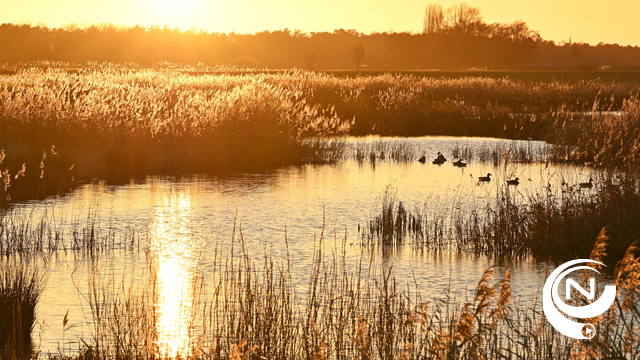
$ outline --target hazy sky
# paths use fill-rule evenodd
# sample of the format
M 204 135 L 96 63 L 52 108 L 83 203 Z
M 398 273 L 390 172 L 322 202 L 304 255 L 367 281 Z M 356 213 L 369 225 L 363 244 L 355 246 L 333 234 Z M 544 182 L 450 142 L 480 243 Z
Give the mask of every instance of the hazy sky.
M 10 22 L 15 23 L 28 21 L 34 24 L 41 22 L 54 27 L 72 23 L 80 24 L 106 22 L 128 25 L 165 25 L 189 29 L 193 27 L 207 31 L 249 33 L 265 30 L 299 29 L 305 32 L 316 31 L 332 31 L 339 28 L 352 29 L 367 33 L 374 31 L 421 31 L 424 9 L 429 1 L 407 0 L 231 0 L 150 0 L 0 0 L 0 23 Z M 558 42 L 568 40 L 571 35 L 573 42 L 582 41 L 594 44 L 601 42 L 625 45 L 640 45 L 640 0 L 610 0 L 606 1 L 586 0 L 467 0 L 468 4 L 480 8 L 486 22 L 511 22 L 515 20 L 523 20 L 532 28 L 540 31 L 543 38 Z M 464 1 L 444 0 L 439 2 L 444 8 Z

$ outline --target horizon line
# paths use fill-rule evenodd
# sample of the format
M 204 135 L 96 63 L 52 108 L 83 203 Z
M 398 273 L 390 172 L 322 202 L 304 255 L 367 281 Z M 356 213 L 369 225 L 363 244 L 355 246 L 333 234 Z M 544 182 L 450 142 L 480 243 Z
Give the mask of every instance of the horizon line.
M 139 24 L 133 25 L 129 25 L 121 23 L 103 22 L 93 23 L 86 21 L 82 24 L 75 22 L 66 23 L 59 26 L 50 26 L 45 22 L 40 21 L 34 23 L 29 20 L 21 20 L 17 22 L 6 22 L 0 23 L 0 27 L 6 25 L 39 27 L 54 30 L 72 31 L 67 28 L 74 26 L 79 30 L 87 30 L 93 27 L 99 28 L 100 26 L 107 27 L 112 27 L 118 30 L 138 28 L 143 28 L 146 30 L 157 28 L 164 29 L 168 29 L 172 31 L 179 31 L 182 33 L 194 32 L 198 34 L 204 33 L 208 35 L 256 35 L 262 33 L 284 32 L 288 31 L 292 35 L 296 34 L 309 35 L 325 33 L 331 34 L 341 30 L 347 32 L 353 31 L 359 35 L 371 36 L 370 35 L 386 34 L 390 35 L 395 34 L 423 35 L 425 33 L 419 30 L 411 31 L 394 31 L 393 29 L 382 31 L 361 32 L 356 29 L 337 28 L 332 31 L 327 30 L 323 31 L 303 31 L 299 29 L 290 29 L 287 27 L 281 29 L 273 30 L 267 29 L 251 33 L 247 32 L 244 33 L 232 31 L 228 32 L 220 31 L 210 31 L 206 28 L 198 28 L 194 26 L 188 29 L 180 27 L 171 27 L 166 24 L 145 25 Z M 633 47 L 638 48 L 640 45 L 600 42 L 596 44 L 580 41 L 575 43 L 571 39 L 574 34 L 569 34 L 569 40 L 563 40 L 557 41 L 540 37 L 543 42 L 552 42 L 555 46 L 574 45 L 586 45 L 590 46 L 613 45 L 617 45 L 621 47 Z M 500 23 L 504 25 L 510 23 Z

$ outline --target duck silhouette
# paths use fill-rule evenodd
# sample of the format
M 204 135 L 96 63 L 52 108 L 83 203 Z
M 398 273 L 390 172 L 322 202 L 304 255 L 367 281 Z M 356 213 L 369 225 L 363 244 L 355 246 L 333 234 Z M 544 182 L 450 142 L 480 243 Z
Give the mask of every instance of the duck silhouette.
M 509 185 L 513 185 L 517 186 L 519 183 L 519 179 L 517 176 L 516 178 L 512 180 L 508 180 L 507 183 Z
M 583 183 L 579 183 L 580 188 L 592 188 L 593 186 L 593 179 L 590 177 L 588 182 Z
M 437 157 L 434 161 L 433 159 L 433 164 L 441 165 L 442 164 L 447 161 L 445 157 L 439 152 L 437 153 L 438 155 Z
M 488 172 L 487 176 L 481 176 L 477 179 L 482 182 L 487 182 L 491 181 L 490 176 L 493 174 L 489 173 Z
M 453 162 L 453 166 L 460 167 L 466 167 L 467 163 L 464 163 L 462 160 L 462 159 L 457 160 L 459 161 Z

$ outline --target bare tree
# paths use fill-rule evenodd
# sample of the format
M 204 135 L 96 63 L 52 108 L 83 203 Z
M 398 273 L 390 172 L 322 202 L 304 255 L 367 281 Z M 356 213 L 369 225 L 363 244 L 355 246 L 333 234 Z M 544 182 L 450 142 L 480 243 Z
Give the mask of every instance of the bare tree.
M 357 44 L 352 48 L 351 53 L 351 57 L 359 72 L 360 66 L 365 57 L 365 50 L 363 45 L 359 44 Z
M 442 31 L 444 27 L 444 12 L 442 6 L 438 4 L 431 3 L 426 6 L 423 27 L 423 33 L 438 33 Z
M 470 6 L 464 3 L 458 5 L 454 5 L 447 9 L 445 13 L 445 20 L 446 26 L 456 32 L 465 33 L 471 33 L 476 27 L 482 23 L 482 17 L 480 8 Z

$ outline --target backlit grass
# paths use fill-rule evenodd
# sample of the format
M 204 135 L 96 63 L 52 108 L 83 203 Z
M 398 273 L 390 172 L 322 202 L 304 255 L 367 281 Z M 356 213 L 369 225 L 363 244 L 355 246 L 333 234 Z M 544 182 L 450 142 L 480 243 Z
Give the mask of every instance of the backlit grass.
M 468 77 L 441 78 L 383 74 L 377 76 L 341 77 L 323 73 L 292 71 L 273 74 L 249 74 L 238 76 L 220 74 L 188 75 L 171 66 L 144 68 L 135 65 L 89 64 L 70 73 L 64 64 L 35 63 L 0 78 L 0 131 L 1 168 L 4 186 L 0 187 L 0 202 L 40 197 L 68 190 L 78 180 L 99 177 L 123 180 L 136 175 L 183 172 L 208 172 L 228 165 L 269 166 L 289 164 L 334 162 L 341 158 L 345 145 L 335 136 L 373 134 L 407 136 L 418 135 L 445 135 L 487 136 L 517 139 L 545 139 L 559 144 L 577 145 L 580 151 L 554 154 L 557 161 L 577 161 L 637 171 L 638 83 L 589 80 L 522 81 L 503 77 Z M 414 156 L 408 149 L 389 150 L 384 156 L 406 162 Z M 383 150 L 368 149 L 358 156 L 379 158 Z M 614 112 L 584 115 L 584 111 L 603 109 Z M 590 139 L 578 134 L 598 134 Z

